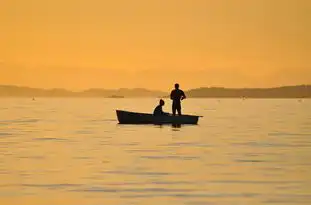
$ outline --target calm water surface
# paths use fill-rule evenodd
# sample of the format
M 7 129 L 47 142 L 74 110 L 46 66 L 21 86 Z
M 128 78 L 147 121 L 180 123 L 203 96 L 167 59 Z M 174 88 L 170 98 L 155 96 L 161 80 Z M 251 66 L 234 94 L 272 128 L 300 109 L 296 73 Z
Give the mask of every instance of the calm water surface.
M 187 99 L 183 105 L 185 113 L 204 115 L 197 126 L 183 126 L 177 129 L 171 126 L 117 125 L 115 109 L 122 109 L 146 112 L 151 112 L 157 103 L 156 99 L 36 99 L 10 99 L 0 99 L 0 204 L 51 205 L 59 204 L 74 205 L 127 205 L 146 204 L 150 205 L 169 204 L 203 205 L 207 204 L 224 205 L 235 205 L 284 204 L 288 205 L 311 204 L 311 100 L 295 100 Z M 170 103 L 167 99 L 166 111 L 170 111 Z

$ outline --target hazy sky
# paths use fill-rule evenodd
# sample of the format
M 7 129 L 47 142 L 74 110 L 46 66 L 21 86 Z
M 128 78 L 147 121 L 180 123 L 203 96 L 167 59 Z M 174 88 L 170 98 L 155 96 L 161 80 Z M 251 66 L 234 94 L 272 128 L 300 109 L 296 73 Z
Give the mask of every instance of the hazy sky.
M 311 83 L 311 0 L 112 0 L 0 0 L 0 84 L 11 84 L 45 88 L 60 87 L 71 89 L 83 89 L 93 87 L 111 88 L 128 87 L 142 87 L 165 90 L 170 89 L 177 80 L 184 89 L 202 86 L 249 87 L 262 87 Z

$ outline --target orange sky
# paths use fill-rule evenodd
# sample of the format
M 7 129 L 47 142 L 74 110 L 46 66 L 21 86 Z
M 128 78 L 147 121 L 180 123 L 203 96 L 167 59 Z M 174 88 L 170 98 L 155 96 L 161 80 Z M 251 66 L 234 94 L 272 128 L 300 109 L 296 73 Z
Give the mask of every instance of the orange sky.
M 100 0 L 1 0 L 0 5 L 0 84 L 10 84 L 44 88 L 60 87 L 77 90 L 98 87 L 104 88 L 137 87 L 166 90 L 171 88 L 173 83 L 178 81 L 184 89 L 202 86 L 249 87 L 263 87 L 311 83 L 311 1 L 307 0 L 165 0 L 116 0 L 112 1 Z

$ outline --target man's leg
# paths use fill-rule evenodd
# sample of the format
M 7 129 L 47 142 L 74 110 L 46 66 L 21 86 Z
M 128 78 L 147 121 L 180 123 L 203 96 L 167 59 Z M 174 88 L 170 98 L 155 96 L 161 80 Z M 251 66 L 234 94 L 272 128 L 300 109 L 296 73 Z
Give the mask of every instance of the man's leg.
M 176 108 L 173 102 L 172 107 L 172 113 L 175 117 L 176 113 Z
M 181 106 L 180 103 L 177 107 L 178 115 L 181 116 L 182 115 L 181 112 Z

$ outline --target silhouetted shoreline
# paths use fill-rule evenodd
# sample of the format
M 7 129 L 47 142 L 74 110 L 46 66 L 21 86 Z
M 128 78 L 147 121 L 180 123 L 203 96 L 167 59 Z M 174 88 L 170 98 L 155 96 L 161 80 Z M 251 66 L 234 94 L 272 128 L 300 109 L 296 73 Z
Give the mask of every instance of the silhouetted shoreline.
M 31 97 L 29 98 L 37 97 L 70 97 L 74 98 L 85 97 L 121 98 L 138 97 L 156 97 L 158 98 L 168 96 L 168 93 L 162 91 L 143 89 L 145 88 L 139 88 L 129 89 L 125 88 L 117 89 L 90 89 L 83 91 L 79 92 L 75 92 L 64 89 L 43 89 L 37 88 L 23 87 L 8 85 L 0 85 L 0 97 Z M 185 91 L 187 96 L 191 98 L 263 98 L 311 98 L 311 85 L 298 85 L 296 86 L 287 86 L 271 88 L 233 88 L 211 87 L 205 87 L 192 89 Z
M 298 85 L 296 86 L 287 86 L 272 88 L 222 88 L 218 87 L 202 88 L 198 88 L 187 91 L 189 97 L 204 98 L 261 98 L 311 98 L 311 85 Z

